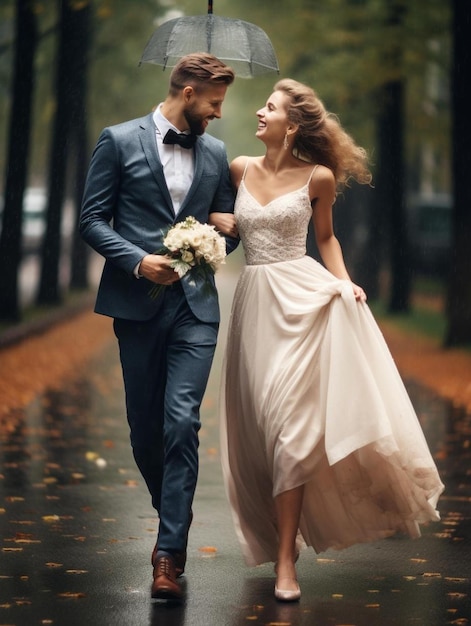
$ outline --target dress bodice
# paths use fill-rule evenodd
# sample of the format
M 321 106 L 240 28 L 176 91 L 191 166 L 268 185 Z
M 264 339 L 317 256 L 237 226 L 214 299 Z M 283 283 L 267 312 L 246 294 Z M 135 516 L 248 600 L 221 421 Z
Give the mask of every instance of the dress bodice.
M 234 213 L 243 245 L 247 265 L 258 265 L 290 260 L 300 258 L 306 254 L 306 239 L 309 222 L 312 216 L 312 209 L 309 196 L 309 180 L 303 187 L 279 196 L 265 205 L 261 205 L 248 190 L 243 177 L 239 186 Z

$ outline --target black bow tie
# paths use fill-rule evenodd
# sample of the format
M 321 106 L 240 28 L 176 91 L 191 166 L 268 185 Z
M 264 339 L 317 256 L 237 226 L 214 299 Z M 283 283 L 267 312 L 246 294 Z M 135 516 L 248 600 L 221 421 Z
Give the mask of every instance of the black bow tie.
M 196 141 L 197 136 L 193 134 L 176 133 L 173 129 L 169 129 L 164 138 L 163 139 L 163 144 L 177 144 L 184 148 L 188 149 L 193 148 Z

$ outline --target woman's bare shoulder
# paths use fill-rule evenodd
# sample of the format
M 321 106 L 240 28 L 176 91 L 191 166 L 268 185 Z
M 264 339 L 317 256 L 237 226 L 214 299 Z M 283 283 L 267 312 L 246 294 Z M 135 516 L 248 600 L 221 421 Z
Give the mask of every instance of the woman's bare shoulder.
M 247 156 L 241 155 L 236 157 L 231 161 L 230 166 L 231 173 L 236 174 L 243 172 L 244 169 L 246 164 L 249 157 Z
M 318 181 L 332 182 L 333 180 L 335 183 L 335 177 L 333 171 L 328 167 L 321 164 L 317 164 L 319 165 L 314 166 L 313 177 Z
M 254 162 L 254 163 L 258 161 L 258 157 L 253 157 L 242 155 L 241 156 L 235 157 L 230 164 L 231 177 L 235 185 L 238 186 L 238 184 L 242 178 L 246 167 L 248 162 Z
M 334 203 L 336 192 L 336 182 L 334 173 L 331 169 L 323 165 L 320 164 L 315 167 L 311 178 L 310 185 L 311 199 L 321 197 L 328 198 L 330 202 Z

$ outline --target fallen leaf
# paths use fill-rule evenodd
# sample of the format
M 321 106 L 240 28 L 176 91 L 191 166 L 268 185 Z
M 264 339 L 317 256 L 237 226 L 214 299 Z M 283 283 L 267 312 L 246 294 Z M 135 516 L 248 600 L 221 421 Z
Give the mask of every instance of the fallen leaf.
M 463 583 L 467 583 L 469 579 L 468 578 L 450 577 L 445 577 L 445 580 L 450 582 Z
M 201 552 L 208 553 L 215 553 L 217 552 L 217 548 L 216 547 L 208 546 L 204 546 L 197 549 Z
M 3 547 L 2 550 L 4 552 L 13 552 L 18 551 L 16 552 L 23 551 L 23 548 L 15 548 Z

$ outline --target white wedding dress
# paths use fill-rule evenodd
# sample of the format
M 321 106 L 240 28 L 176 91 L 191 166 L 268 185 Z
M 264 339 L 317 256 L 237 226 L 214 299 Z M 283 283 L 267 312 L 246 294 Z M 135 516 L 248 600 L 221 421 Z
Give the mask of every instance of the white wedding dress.
M 262 206 L 249 192 L 243 179 L 238 190 L 235 213 L 246 259 L 234 296 L 221 387 L 221 452 L 224 480 L 238 535 L 247 564 L 254 565 L 277 559 L 277 531 L 273 497 L 286 490 L 305 485 L 298 544 L 312 546 L 316 552 L 384 538 L 400 531 L 412 537 L 420 536 L 419 524 L 440 520 L 436 507 L 443 486 L 412 405 L 386 343 L 367 305 L 355 300 L 350 282 L 337 279 L 319 263 L 306 255 L 306 233 L 312 213 L 309 197 L 309 183 Z

